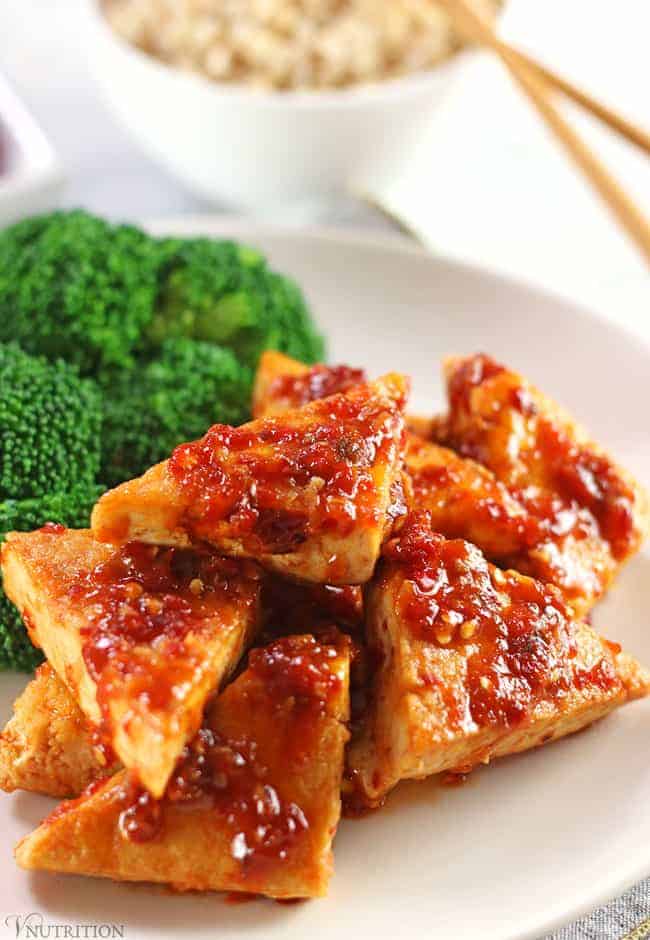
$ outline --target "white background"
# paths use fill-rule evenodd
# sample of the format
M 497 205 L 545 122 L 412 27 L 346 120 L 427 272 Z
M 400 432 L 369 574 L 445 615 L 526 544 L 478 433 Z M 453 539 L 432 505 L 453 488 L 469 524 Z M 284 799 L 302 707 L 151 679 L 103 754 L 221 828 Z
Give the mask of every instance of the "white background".
M 508 76 L 500 64 L 487 58 L 473 67 L 413 159 L 413 173 L 394 184 L 387 195 L 391 206 L 421 231 L 433 248 L 486 264 L 566 293 L 650 335 L 650 283 L 647 268 L 616 224 Z M 650 3 L 646 0 L 510 0 L 501 29 L 503 36 L 650 130 Z M 567 108 L 565 113 L 650 217 L 650 159 L 594 124 L 594 120 Z

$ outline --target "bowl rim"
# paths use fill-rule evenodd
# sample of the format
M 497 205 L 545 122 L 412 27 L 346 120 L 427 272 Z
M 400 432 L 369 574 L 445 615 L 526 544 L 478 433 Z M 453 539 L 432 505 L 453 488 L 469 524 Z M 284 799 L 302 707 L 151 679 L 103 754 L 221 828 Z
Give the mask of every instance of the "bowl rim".
M 26 214 L 33 215 L 57 204 L 59 194 L 65 183 L 66 176 L 56 150 L 39 123 L 17 93 L 9 79 L 0 70 L 0 134 L 5 135 L 17 152 L 17 159 L 4 172 L 0 171 L 0 229 L 21 218 Z
M 279 108 L 322 109 L 352 108 L 363 105 L 381 106 L 409 96 L 428 93 L 446 75 L 452 74 L 469 60 L 481 54 L 471 47 L 462 47 L 451 53 L 432 68 L 374 82 L 361 83 L 333 90 L 311 89 L 287 90 L 252 88 L 239 83 L 218 82 L 202 75 L 170 65 L 132 44 L 111 27 L 102 8 L 104 0 L 84 0 L 92 25 L 107 43 L 114 46 L 122 54 L 141 66 L 212 95 L 232 99 L 233 103 L 245 101 Z

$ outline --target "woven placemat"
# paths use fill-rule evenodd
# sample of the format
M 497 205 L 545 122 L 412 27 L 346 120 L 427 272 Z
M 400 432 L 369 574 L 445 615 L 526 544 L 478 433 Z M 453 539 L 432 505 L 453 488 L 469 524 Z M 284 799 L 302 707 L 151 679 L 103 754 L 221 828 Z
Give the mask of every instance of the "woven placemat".
M 618 898 L 599 908 L 592 913 L 555 933 L 547 936 L 544 940 L 650 940 L 650 878 L 641 882 Z

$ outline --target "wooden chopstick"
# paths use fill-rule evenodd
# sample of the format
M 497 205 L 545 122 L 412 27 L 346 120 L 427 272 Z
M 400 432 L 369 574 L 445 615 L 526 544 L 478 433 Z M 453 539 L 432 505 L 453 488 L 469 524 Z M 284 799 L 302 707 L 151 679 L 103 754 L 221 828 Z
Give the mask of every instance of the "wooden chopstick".
M 510 52 L 518 58 L 520 62 L 536 73 L 550 85 L 565 95 L 648 155 L 650 155 L 650 134 L 587 93 L 541 63 L 514 47 L 509 46 Z M 503 41 L 496 37 L 499 46 L 506 46 Z
M 495 51 L 508 53 L 514 56 L 524 65 L 557 90 L 591 113 L 601 121 L 650 156 L 650 133 L 611 109 L 601 102 L 557 73 L 529 55 L 507 43 L 494 33 L 492 23 L 475 4 L 471 4 L 471 0 L 464 4 L 469 10 L 489 33 L 494 42 L 493 47 Z
M 549 90 L 554 87 L 565 92 L 566 86 L 572 90 L 570 96 L 575 102 L 581 97 L 590 102 L 594 101 L 554 74 L 552 82 L 546 76 L 549 70 L 520 53 L 497 37 L 490 22 L 478 13 L 472 0 L 438 0 L 439 4 L 446 9 L 458 29 L 471 40 L 490 48 L 497 54 L 555 135 L 597 191 L 640 250 L 650 265 L 650 222 L 591 150 L 565 120 L 551 100 Z M 645 133 L 634 127 L 634 133 L 641 147 L 645 150 Z M 617 123 L 627 128 L 629 123 L 616 115 Z M 600 105 L 599 110 L 610 116 L 612 112 Z

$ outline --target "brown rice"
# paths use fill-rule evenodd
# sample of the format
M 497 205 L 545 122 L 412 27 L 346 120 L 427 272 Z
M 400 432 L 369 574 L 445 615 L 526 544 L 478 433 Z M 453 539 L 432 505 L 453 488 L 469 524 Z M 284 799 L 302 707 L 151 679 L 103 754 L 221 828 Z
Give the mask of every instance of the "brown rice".
M 104 0 L 106 15 L 113 28 L 130 43 L 170 65 L 196 72 L 220 82 L 234 82 L 271 89 L 335 88 L 363 82 L 370 82 L 428 69 L 456 51 L 461 44 L 446 15 L 432 0 Z M 484 0 L 494 12 L 499 0 Z

